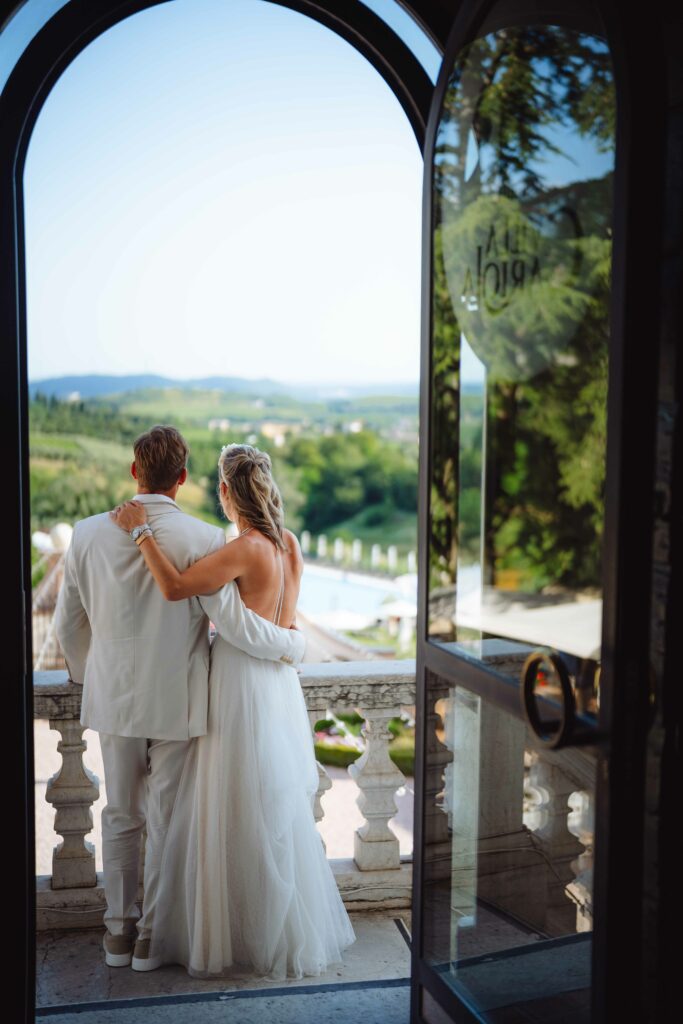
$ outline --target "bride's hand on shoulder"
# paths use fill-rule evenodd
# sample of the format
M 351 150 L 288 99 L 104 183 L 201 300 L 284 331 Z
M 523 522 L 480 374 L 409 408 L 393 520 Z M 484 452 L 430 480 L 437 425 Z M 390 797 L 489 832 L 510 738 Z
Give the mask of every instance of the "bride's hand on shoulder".
M 125 531 L 130 531 L 133 527 L 144 524 L 147 520 L 147 514 L 143 504 L 131 499 L 121 505 L 117 505 L 109 514 L 115 523 Z

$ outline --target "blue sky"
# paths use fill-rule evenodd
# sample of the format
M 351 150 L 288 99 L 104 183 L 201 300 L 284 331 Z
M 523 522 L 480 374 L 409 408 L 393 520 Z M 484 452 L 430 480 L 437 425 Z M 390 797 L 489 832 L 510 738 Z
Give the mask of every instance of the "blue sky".
M 374 69 L 346 42 L 307 17 L 261 0 L 175 0 L 130 17 L 90 45 L 66 71 L 47 100 L 31 140 L 25 174 L 30 379 L 73 373 L 162 373 L 174 378 L 227 374 L 295 381 L 417 381 L 419 347 L 421 158 L 412 130 L 395 97 Z M 405 16 L 386 0 L 369 4 L 390 12 L 398 31 L 406 31 Z M 420 39 L 418 51 L 433 76 L 439 61 L 429 44 Z
M 29 148 L 25 176 L 27 255 L 29 373 L 31 380 L 77 373 L 156 373 L 179 378 L 227 375 L 311 383 L 418 382 L 419 358 L 422 160 L 409 123 L 393 94 L 371 65 L 347 43 L 311 19 L 266 0 L 173 0 L 132 16 L 97 39 L 73 62 L 53 89 L 39 118 Z M 567 137 L 562 125 L 551 125 L 545 134 L 567 152 L 537 168 L 555 185 L 605 172 L 612 154 L 597 154 L 593 141 Z M 367 1 L 409 43 L 434 82 L 440 62 L 436 50 L 394 0 Z M 464 346 L 463 378 L 481 380 L 482 368 Z M 3 36 L 22 37 L 21 10 Z

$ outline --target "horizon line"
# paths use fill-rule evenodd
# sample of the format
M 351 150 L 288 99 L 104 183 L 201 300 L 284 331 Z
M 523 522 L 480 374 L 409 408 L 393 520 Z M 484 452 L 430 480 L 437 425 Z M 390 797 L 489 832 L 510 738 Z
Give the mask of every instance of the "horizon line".
M 182 383 L 215 379 L 237 380 L 258 383 L 265 381 L 286 385 L 292 385 L 348 387 L 373 386 L 410 385 L 419 386 L 419 379 L 406 379 L 398 378 L 367 381 L 367 385 L 360 384 L 356 381 L 341 381 L 329 379 L 315 379 L 307 380 L 262 376 L 255 377 L 233 374 L 209 374 L 197 377 L 178 377 L 156 371 L 111 373 L 97 371 L 92 373 L 70 372 L 38 378 L 29 378 L 28 384 L 39 384 L 46 381 L 64 380 L 71 378 L 79 379 L 100 378 L 123 379 L 133 377 L 159 377 L 177 383 Z

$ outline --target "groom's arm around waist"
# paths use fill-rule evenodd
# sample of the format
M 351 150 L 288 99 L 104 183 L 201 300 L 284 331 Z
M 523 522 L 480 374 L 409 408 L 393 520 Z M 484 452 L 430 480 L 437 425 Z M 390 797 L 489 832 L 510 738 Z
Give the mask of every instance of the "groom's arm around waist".
M 296 665 L 303 659 L 306 643 L 304 635 L 297 629 L 286 629 L 278 626 L 247 608 L 243 603 L 236 582 L 230 582 L 211 594 L 199 595 L 198 599 L 201 606 L 213 622 L 219 634 L 230 643 L 254 657 Z M 223 532 L 219 527 L 216 537 L 207 554 L 220 548 L 226 541 Z

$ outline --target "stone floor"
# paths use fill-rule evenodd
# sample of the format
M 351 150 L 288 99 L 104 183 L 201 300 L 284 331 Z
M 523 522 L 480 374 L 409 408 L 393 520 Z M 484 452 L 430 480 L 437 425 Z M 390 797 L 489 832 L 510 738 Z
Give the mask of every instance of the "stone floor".
M 380 982 L 391 992 L 410 976 L 409 928 L 410 911 L 380 912 L 351 913 L 357 941 L 344 953 L 344 963 L 319 977 L 291 981 L 284 985 L 238 972 L 220 982 L 191 978 L 182 966 L 169 965 L 147 973 L 134 972 L 129 968 L 110 968 L 105 965 L 102 947 L 103 929 L 46 931 L 37 935 L 37 1014 L 42 1008 L 55 1022 L 76 1019 L 85 1024 L 88 1018 L 83 1011 L 98 1003 L 96 1022 L 110 1021 L 109 1010 L 116 1011 L 116 1021 L 125 1024 L 134 1019 L 118 1014 L 126 1006 L 117 1002 L 134 999 L 139 1008 L 141 999 L 150 1007 L 158 1004 L 158 996 L 168 1008 L 170 996 L 214 995 L 214 1001 L 261 991 L 267 1003 L 268 993 L 283 995 L 299 987 L 312 993 L 328 990 L 330 985 L 341 992 L 347 984 L 361 992 L 375 988 Z M 332 1019 L 342 1024 L 347 1017 L 322 1011 L 318 1019 Z M 219 1018 L 180 1016 L 178 1020 L 212 1021 Z M 223 1019 L 251 1021 L 253 1017 L 231 1016 Z M 145 1011 L 145 1024 L 158 1020 Z M 276 1019 L 268 1013 L 262 1019 L 274 1024 Z M 250 1013 L 256 1010 L 256 1004 L 249 1003 Z M 110 1008 L 101 1004 L 116 1001 Z M 408 998 L 405 989 L 402 996 L 404 1002 Z M 294 1002 L 286 1012 L 294 1012 Z

